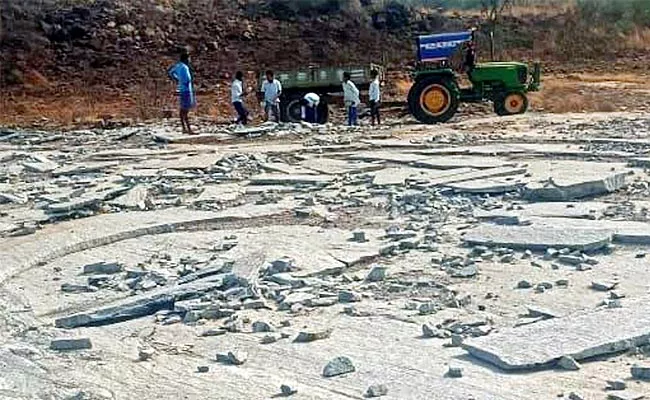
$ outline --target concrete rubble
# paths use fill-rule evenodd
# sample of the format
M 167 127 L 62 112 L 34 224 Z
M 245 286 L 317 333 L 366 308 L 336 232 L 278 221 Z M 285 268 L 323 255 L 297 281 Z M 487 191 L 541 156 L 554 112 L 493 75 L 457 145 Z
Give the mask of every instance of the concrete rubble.
M 636 115 L 611 116 L 538 114 L 505 120 L 460 121 L 435 128 L 394 121 L 378 128 L 271 124 L 248 128 L 201 126 L 199 136 L 182 136 L 168 123 L 101 131 L 61 132 L 55 142 L 45 132 L 17 131 L 1 142 L 0 158 L 0 391 L 10 387 L 13 398 L 177 398 L 177 392 L 190 400 L 210 397 L 217 386 L 222 398 L 306 398 L 334 400 L 369 398 L 478 400 L 641 398 L 650 394 L 649 347 L 647 248 L 650 244 L 650 177 L 646 172 L 649 143 L 607 136 L 612 132 L 633 129 L 639 135 L 650 135 L 650 119 Z

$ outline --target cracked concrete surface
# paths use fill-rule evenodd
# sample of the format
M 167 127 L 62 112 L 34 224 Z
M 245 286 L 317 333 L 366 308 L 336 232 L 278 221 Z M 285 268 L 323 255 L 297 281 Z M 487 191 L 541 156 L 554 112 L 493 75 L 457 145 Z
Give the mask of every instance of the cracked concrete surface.
M 15 131 L 7 135 L 0 148 L 0 399 L 269 399 L 280 394 L 281 384 L 295 389 L 292 399 L 361 399 L 370 385 L 386 385 L 386 399 L 506 400 L 568 398 L 573 391 L 586 399 L 607 399 L 607 381 L 625 379 L 629 393 L 650 394 L 650 384 L 631 378 L 630 364 L 645 364 L 650 349 L 645 309 L 650 282 L 646 254 L 650 245 L 649 178 L 644 169 L 650 134 L 647 116 L 628 114 L 550 116 L 534 114 L 506 119 L 492 118 L 450 124 L 435 132 L 428 126 L 394 124 L 375 129 L 326 126 L 313 130 L 298 126 L 261 126 L 234 133 L 225 129 L 192 138 L 169 134 L 169 128 L 153 125 L 104 132 L 87 142 L 83 132 L 61 132 L 63 141 L 47 141 L 47 133 Z M 172 301 L 139 317 L 94 327 L 56 327 L 55 320 L 160 298 Z M 351 360 L 356 371 L 330 378 L 322 376 L 328 361 L 344 356 Z M 49 348 L 53 339 L 88 339 L 91 349 L 60 351 Z M 581 365 L 576 371 L 558 371 L 556 361 L 570 355 Z M 318 340 L 302 344 L 293 340 L 302 332 L 329 332 Z M 217 353 L 238 353 L 238 365 L 217 362 Z M 84 274 L 84 266 L 106 262 L 116 267 Z M 633 125 L 635 138 L 611 137 Z M 461 378 L 448 377 L 449 368 L 462 370 Z

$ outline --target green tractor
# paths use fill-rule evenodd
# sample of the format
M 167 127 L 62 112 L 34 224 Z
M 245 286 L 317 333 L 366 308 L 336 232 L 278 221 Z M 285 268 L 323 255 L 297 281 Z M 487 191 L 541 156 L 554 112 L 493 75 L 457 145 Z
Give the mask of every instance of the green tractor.
M 492 62 L 475 64 L 474 41 L 474 31 L 449 33 L 422 36 L 418 37 L 418 66 L 413 75 L 414 83 L 408 94 L 408 103 L 410 112 L 418 121 L 428 124 L 448 121 L 456 112 L 460 102 L 480 102 L 488 99 L 493 102 L 495 112 L 499 115 L 511 115 L 525 113 L 528 107 L 527 92 L 539 91 L 541 70 L 538 62 L 530 70 L 527 64 L 518 62 Z M 458 76 L 451 67 L 449 60 L 459 47 L 465 48 L 464 66 L 472 86 L 468 88 L 460 88 L 458 81 Z

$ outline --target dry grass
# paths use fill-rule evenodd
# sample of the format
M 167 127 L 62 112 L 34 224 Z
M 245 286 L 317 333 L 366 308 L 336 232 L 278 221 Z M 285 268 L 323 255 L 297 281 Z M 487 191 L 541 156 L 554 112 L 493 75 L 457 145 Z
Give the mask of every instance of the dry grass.
M 627 48 L 635 50 L 639 50 L 650 51 L 650 28 L 643 28 L 637 27 L 630 33 L 626 36 L 625 40 L 625 44 Z
M 556 113 L 579 112 L 609 112 L 636 109 L 645 109 L 650 103 L 650 83 L 645 76 L 625 73 L 615 74 L 575 74 L 560 76 L 550 76 L 544 77 L 542 91 L 530 94 L 531 106 L 535 109 Z

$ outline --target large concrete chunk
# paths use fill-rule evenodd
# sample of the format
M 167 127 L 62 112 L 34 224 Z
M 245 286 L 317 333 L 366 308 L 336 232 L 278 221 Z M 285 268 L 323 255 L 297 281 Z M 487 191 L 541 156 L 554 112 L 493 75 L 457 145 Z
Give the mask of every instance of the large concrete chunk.
M 89 313 L 79 314 L 68 317 L 60 318 L 55 321 L 55 326 L 59 328 L 72 328 L 92 326 L 100 326 L 120 322 L 153 314 L 160 310 L 172 310 L 174 307 L 174 298 L 171 296 L 164 295 L 151 299 L 146 299 L 127 304 L 120 306 L 108 308 Z
M 537 225 L 521 226 L 482 225 L 468 232 L 463 238 L 464 242 L 471 245 L 501 246 L 518 249 L 543 250 L 551 247 L 556 248 L 567 248 L 581 250 L 595 250 L 601 248 L 610 243 L 614 232 L 609 229 L 568 228 L 560 226 Z
M 522 370 L 551 367 L 563 356 L 569 356 L 578 361 L 597 356 L 620 352 L 645 343 L 650 339 L 650 315 L 647 311 L 648 297 L 644 297 L 621 308 L 607 308 L 584 314 L 551 319 L 520 327 L 503 330 L 485 337 L 470 339 L 463 343 L 463 348 L 472 355 L 506 370 Z
M 533 201 L 568 201 L 581 198 L 600 195 L 613 192 L 621 188 L 625 185 L 625 178 L 628 172 L 617 172 L 608 174 L 610 175 L 595 178 L 589 177 L 582 181 L 566 182 L 567 183 L 550 180 L 544 183 L 532 183 L 527 185 L 524 197 Z

